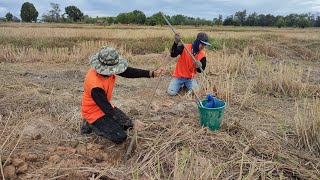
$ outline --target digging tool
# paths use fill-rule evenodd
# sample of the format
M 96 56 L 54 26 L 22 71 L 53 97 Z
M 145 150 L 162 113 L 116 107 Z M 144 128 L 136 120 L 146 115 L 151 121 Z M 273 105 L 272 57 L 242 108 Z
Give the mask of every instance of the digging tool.
M 127 161 L 131 154 L 133 147 L 136 145 L 137 141 L 137 136 L 138 132 L 137 129 L 134 129 L 134 134 L 131 140 L 125 155 L 125 161 Z M 150 100 L 147 105 L 146 110 L 145 110 L 141 121 L 143 122 L 147 114 L 152 101 L 155 95 L 156 91 L 157 90 L 159 85 L 161 81 L 163 76 L 162 75 L 161 73 L 160 76 L 159 75 L 157 83 L 153 91 L 153 93 Z M 167 56 L 166 61 L 167 61 L 164 66 L 165 67 L 169 64 L 170 60 L 170 56 Z
M 195 89 L 191 88 L 192 91 L 196 97 L 201 107 L 203 107 L 202 101 L 201 100 L 197 94 L 194 90 Z

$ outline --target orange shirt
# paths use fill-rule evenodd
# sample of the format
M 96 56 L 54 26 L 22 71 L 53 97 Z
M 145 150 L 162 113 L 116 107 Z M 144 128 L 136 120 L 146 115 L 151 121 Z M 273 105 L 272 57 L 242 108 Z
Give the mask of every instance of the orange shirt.
M 184 49 L 177 62 L 176 67 L 173 73 L 173 76 L 179 78 L 194 78 L 196 75 L 196 66 L 194 65 L 192 57 L 189 54 L 186 49 L 187 47 L 192 53 L 192 44 L 186 44 Z M 199 61 L 204 57 L 206 56 L 206 53 L 202 50 L 197 54 L 196 53 L 195 58 L 198 62 Z
M 85 119 L 91 124 L 95 121 L 101 117 L 105 115 L 105 114 L 100 108 L 94 101 L 91 96 L 91 92 L 93 88 L 100 88 L 104 90 L 106 94 L 106 98 L 107 98 L 109 102 L 111 102 L 113 87 L 114 89 L 115 79 L 115 75 L 111 75 L 110 77 L 106 78 L 99 74 L 93 69 L 91 68 L 88 72 L 85 78 L 84 83 L 84 91 L 82 101 L 82 107 L 81 112 L 84 119 Z

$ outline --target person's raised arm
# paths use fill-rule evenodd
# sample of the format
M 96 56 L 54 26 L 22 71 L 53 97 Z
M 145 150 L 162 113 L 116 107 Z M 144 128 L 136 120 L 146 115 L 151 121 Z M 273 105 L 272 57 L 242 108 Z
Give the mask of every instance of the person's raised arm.
M 171 51 L 171 57 L 177 57 L 177 56 L 182 54 L 184 48 L 181 44 L 181 46 L 178 46 L 178 45 L 180 41 L 180 36 L 179 34 L 175 34 L 175 40 L 172 46 Z

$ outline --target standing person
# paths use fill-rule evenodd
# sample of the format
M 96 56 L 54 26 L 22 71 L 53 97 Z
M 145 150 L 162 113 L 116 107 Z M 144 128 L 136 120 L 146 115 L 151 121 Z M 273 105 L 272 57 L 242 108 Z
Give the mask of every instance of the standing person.
M 204 50 L 206 46 L 212 46 L 208 41 L 209 38 L 207 34 L 203 32 L 200 32 L 195 40 L 192 44 L 185 44 L 185 47 L 183 45 L 179 46 L 180 38 L 179 34 L 175 34 L 175 40 L 172 46 L 171 53 L 171 57 L 175 57 L 180 56 L 177 62 L 176 67 L 173 73 L 173 77 L 170 83 L 167 91 L 169 95 L 173 96 L 177 94 L 181 87 L 183 86 L 189 91 L 193 87 L 198 87 L 198 84 L 195 78 L 196 74 L 201 72 L 200 66 L 204 70 L 206 66 L 206 54 Z M 192 58 L 189 54 L 185 48 L 187 48 L 192 53 L 196 60 L 195 64 Z
M 81 128 L 81 133 L 86 134 L 93 132 L 110 140 L 115 143 L 119 144 L 126 140 L 127 136 L 126 130 L 131 127 L 139 129 L 143 124 L 142 122 L 137 120 L 133 121 L 122 111 L 116 107 L 112 106 L 110 102 L 112 97 L 112 92 L 115 84 L 116 76 L 117 75 L 127 78 L 139 78 L 146 77 L 144 78 L 156 77 L 164 73 L 164 69 L 160 68 L 154 71 L 140 69 L 129 67 L 127 61 L 121 57 L 113 47 L 107 46 L 103 46 L 98 53 L 97 53 L 90 58 L 90 64 L 91 68 L 86 75 L 84 82 L 84 91 L 82 99 L 82 107 L 81 111 L 84 119 Z

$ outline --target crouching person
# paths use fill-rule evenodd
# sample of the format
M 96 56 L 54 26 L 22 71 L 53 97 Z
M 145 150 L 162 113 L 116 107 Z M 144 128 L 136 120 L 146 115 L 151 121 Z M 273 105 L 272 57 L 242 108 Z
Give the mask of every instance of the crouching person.
M 112 92 L 115 85 L 116 75 L 128 78 L 145 78 L 156 77 L 164 73 L 164 69 L 160 68 L 154 71 L 140 69 L 129 67 L 127 61 L 119 55 L 117 51 L 112 47 L 108 46 L 105 46 L 100 49 L 101 50 L 90 58 L 90 64 L 91 68 L 88 72 L 84 81 L 84 91 L 82 99 L 82 107 L 81 111 L 84 119 L 82 123 L 81 130 L 81 134 L 88 134 L 92 132 L 96 133 L 98 135 L 108 139 L 115 143 L 119 144 L 125 141 L 127 137 L 126 130 L 131 127 L 139 129 L 143 128 L 143 122 L 136 120 L 134 121 L 127 116 L 124 112 L 111 104 Z

